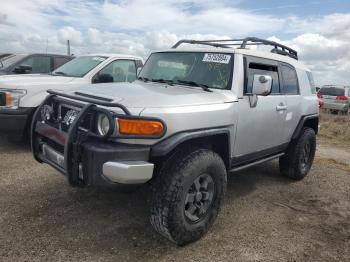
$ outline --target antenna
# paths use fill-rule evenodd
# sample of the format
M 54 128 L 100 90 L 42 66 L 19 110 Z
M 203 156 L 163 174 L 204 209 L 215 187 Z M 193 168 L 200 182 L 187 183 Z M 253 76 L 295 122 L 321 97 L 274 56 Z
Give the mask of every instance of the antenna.
M 70 40 L 67 40 L 67 55 L 70 56 Z

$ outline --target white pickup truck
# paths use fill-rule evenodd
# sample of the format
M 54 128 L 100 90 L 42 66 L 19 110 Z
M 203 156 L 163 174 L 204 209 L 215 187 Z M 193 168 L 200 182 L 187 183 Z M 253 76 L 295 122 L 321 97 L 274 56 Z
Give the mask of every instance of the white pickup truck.
M 27 75 L 18 75 L 0 76 L 0 132 L 23 134 L 25 135 L 30 125 L 32 116 L 36 108 L 40 105 L 47 95 L 47 89 L 64 90 L 88 84 L 92 84 L 112 82 L 133 82 L 136 78 L 138 68 L 143 66 L 143 62 L 142 58 L 130 55 L 112 54 L 90 54 L 75 58 L 57 69 L 48 75 L 33 74 Z

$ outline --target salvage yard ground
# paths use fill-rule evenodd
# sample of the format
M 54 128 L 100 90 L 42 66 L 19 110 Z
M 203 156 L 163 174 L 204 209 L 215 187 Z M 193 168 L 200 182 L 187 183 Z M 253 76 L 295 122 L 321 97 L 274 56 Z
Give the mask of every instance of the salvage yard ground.
M 346 116 L 336 116 L 323 114 L 317 156 L 311 172 L 302 182 L 294 182 L 278 175 L 278 162 L 267 163 L 229 176 L 227 197 L 221 213 L 214 226 L 203 239 L 186 247 L 178 248 L 165 240 L 152 230 L 148 220 L 147 187 L 133 194 L 128 194 L 99 189 L 79 189 L 69 187 L 65 179 L 50 167 L 36 163 L 33 159 L 28 147 L 5 136 L 0 137 L 0 261 L 31 261 L 35 260 L 60 261 L 185 261 L 350 261 L 350 118 Z

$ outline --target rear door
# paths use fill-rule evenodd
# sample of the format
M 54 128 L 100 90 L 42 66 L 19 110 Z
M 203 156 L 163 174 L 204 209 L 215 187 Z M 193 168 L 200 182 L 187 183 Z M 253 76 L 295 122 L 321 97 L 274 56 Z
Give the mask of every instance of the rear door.
M 279 63 L 279 70 L 281 82 L 281 93 L 285 99 L 286 107 L 284 125 L 284 130 L 283 134 L 285 142 L 288 142 L 292 136 L 292 135 L 295 130 L 298 123 L 301 118 L 303 101 L 300 88 L 300 83 L 302 83 L 305 88 L 308 88 L 309 93 L 311 90 L 309 80 L 307 75 L 305 71 L 303 73 L 303 78 L 298 78 L 297 72 L 295 68 L 291 65 L 284 63 Z
M 269 155 L 273 154 L 281 150 L 285 142 L 283 134 L 286 113 L 285 108 L 286 105 L 284 95 L 281 95 L 280 88 L 280 80 L 278 62 L 271 60 L 245 56 L 245 84 L 243 98 L 238 101 L 238 110 L 239 118 L 236 132 L 236 136 L 234 148 L 234 164 L 238 164 L 246 162 Z M 267 96 L 258 96 L 258 100 L 255 107 L 251 107 L 249 100 L 249 93 L 251 93 L 253 80 L 255 74 L 260 75 L 270 75 L 273 81 L 273 85 L 271 94 Z

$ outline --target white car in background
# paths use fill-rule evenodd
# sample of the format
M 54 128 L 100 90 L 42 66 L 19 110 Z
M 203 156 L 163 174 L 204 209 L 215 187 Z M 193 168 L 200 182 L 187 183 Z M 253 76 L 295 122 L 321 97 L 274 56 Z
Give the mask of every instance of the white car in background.
M 47 90 L 52 89 L 65 91 L 69 89 L 87 84 L 91 84 L 117 82 L 133 82 L 136 78 L 138 68 L 143 66 L 143 59 L 137 56 L 116 54 L 91 54 L 78 57 L 58 68 L 48 75 L 31 74 L 23 75 L 14 75 L 0 76 L 0 132 L 25 134 L 30 125 L 32 116 L 36 108 L 40 105 L 47 95 Z

